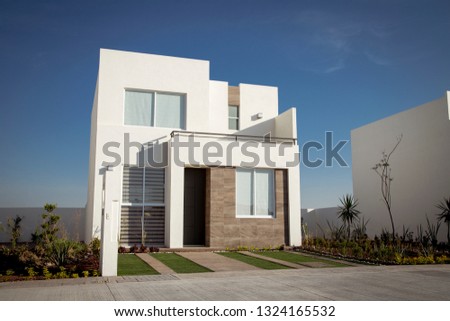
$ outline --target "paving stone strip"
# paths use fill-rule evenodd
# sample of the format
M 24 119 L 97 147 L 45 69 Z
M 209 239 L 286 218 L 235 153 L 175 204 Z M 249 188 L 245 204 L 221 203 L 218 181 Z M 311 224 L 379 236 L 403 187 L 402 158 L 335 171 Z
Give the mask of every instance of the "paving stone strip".
M 246 251 L 240 251 L 240 253 L 250 256 L 268 261 L 282 265 L 296 269 L 300 269 L 305 267 L 302 265 L 285 261 L 273 258 L 260 255 L 256 254 L 252 252 Z
M 164 264 L 158 260 L 154 258 L 147 253 L 138 253 L 134 255 L 136 255 L 146 263 L 156 270 L 156 271 L 162 275 L 174 274 L 177 272 L 175 272 L 169 267 Z
M 239 271 L 256 270 L 260 270 L 260 268 L 250 265 L 240 261 L 229 258 L 213 252 L 181 252 L 177 254 L 186 258 L 211 270 L 216 272 L 229 271 Z
M 292 251 L 288 251 L 288 253 L 290 253 L 294 254 L 308 257 L 317 258 L 324 261 L 329 261 L 337 263 L 339 263 L 351 266 L 362 266 L 365 264 L 360 264 L 353 262 L 343 260 L 335 259 L 329 257 L 323 256 L 317 256 L 313 254 L 301 252 Z

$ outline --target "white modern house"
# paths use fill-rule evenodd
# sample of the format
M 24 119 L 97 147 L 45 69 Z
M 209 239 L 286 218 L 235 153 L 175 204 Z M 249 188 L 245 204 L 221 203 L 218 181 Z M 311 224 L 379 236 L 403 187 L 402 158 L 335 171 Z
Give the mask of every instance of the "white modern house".
M 397 139 L 402 136 L 401 142 L 391 157 L 390 163 L 392 180 L 391 185 L 392 208 L 396 231 L 401 235 L 403 226 L 416 234 L 418 224 L 426 225 L 426 214 L 432 223 L 436 223 L 437 203 L 450 196 L 450 92 L 447 90 L 445 97 L 394 115 L 351 131 L 353 190 L 354 195 L 359 201 L 359 209 L 366 218 L 371 218 L 367 228 L 370 235 L 379 234 L 383 227 L 391 230 L 390 220 L 386 208 L 381 199 L 381 181 L 372 168 L 381 159 L 383 151 L 389 153 L 397 143 Z M 440 240 L 445 241 L 446 226 L 442 225 L 440 233 Z
M 101 259 L 103 275 L 116 275 L 118 246 L 144 245 L 172 248 L 199 246 L 215 248 L 235 247 L 240 245 L 255 246 L 300 245 L 300 198 L 299 151 L 297 143 L 296 110 L 292 108 L 278 115 L 278 92 L 276 87 L 242 84 L 230 87 L 227 82 L 210 80 L 208 61 L 101 49 L 98 76 L 92 111 L 88 195 L 86 211 L 86 240 L 101 236 L 103 250 Z

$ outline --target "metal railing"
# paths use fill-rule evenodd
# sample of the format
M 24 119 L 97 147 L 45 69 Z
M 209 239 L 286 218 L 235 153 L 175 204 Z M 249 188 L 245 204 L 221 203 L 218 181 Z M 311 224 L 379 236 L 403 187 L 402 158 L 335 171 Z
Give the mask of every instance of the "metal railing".
M 269 135 L 262 136 L 239 134 L 231 134 L 217 133 L 205 132 L 191 131 L 187 131 L 173 130 L 170 135 L 172 139 L 176 135 L 190 135 L 206 137 L 217 138 L 227 138 L 236 141 L 242 140 L 246 141 L 250 140 L 265 143 L 270 143 L 287 142 L 291 143 L 296 146 L 297 142 L 297 138 L 273 137 Z

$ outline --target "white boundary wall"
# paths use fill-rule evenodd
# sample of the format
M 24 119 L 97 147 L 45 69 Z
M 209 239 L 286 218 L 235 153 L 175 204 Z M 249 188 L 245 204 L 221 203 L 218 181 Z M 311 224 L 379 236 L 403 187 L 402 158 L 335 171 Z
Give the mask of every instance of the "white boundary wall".
M 397 114 L 356 129 L 351 132 L 353 185 L 354 196 L 359 200 L 361 212 L 370 220 L 368 227 L 369 235 L 379 234 L 383 227 L 391 230 L 388 212 L 381 199 L 380 180 L 372 168 L 381 158 L 383 151 L 389 152 L 395 146 L 397 137 L 403 134 L 403 139 L 391 158 L 392 178 L 392 208 L 396 230 L 401 235 L 403 224 L 416 234 L 417 225 L 421 224 L 426 227 L 426 213 L 432 223 L 436 223 L 436 213 L 439 212 L 435 205 L 446 197 L 450 197 L 450 132 L 449 101 L 450 91 L 442 98 L 409 110 Z M 447 225 L 442 224 L 440 231 L 440 241 L 446 240 Z
M 19 241 L 22 242 L 26 242 L 31 241 L 31 233 L 35 232 L 36 227 L 40 226 L 42 219 L 41 215 L 46 211 L 42 208 L 0 208 L 0 221 L 3 229 L 0 233 L 0 243 L 9 242 L 11 237 L 8 232 L 7 223 L 9 217 L 15 218 L 17 215 L 24 218 L 21 223 L 22 231 L 22 235 Z M 60 216 L 61 227 L 61 232 L 65 233 L 70 238 L 74 240 L 84 241 L 85 223 L 85 208 L 58 208 L 53 212 Z

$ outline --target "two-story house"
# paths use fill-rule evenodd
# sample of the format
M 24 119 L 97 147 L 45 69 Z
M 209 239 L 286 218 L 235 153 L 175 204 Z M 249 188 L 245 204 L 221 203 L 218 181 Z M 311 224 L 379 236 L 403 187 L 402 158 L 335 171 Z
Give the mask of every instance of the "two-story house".
M 174 248 L 197 246 L 219 248 L 243 246 L 258 246 L 297 245 L 301 244 L 300 225 L 300 185 L 296 120 L 296 111 L 293 107 L 278 116 L 278 92 L 276 87 L 242 84 L 230 87 L 227 82 L 210 80 L 208 61 L 102 49 L 100 53 L 99 69 L 92 112 L 86 232 L 86 241 L 97 236 L 102 238 L 103 252 L 102 263 L 110 266 L 112 270 L 102 273 L 114 275 L 118 246 L 144 245 Z

